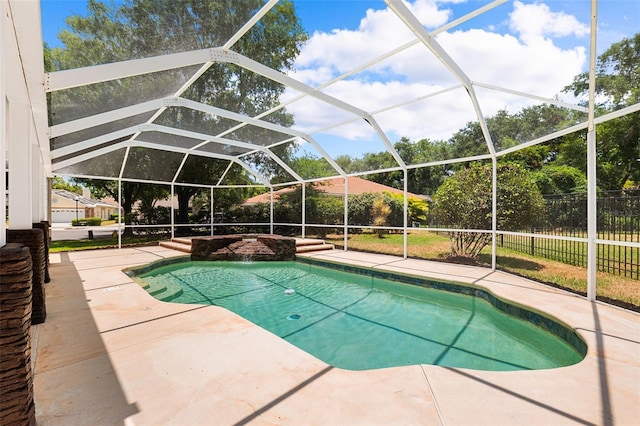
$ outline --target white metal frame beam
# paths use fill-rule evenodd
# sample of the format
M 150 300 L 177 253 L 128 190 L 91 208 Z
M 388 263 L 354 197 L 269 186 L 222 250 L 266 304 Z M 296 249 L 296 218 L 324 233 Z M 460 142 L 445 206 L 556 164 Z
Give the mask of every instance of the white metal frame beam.
M 311 144 L 320 154 L 341 176 L 346 174 L 341 168 L 321 147 L 311 136 L 302 132 L 289 128 L 246 116 L 216 107 L 178 97 L 166 97 L 110 111 L 52 126 L 49 129 L 50 137 L 59 137 L 68 134 L 111 122 L 127 118 L 131 116 L 153 111 L 163 110 L 167 107 L 184 107 L 199 111 L 204 113 L 223 117 L 265 129 L 301 138 Z M 208 135 L 207 140 L 213 139 L 216 135 Z M 134 132 L 134 140 L 140 132 Z M 225 131 L 219 137 L 230 131 Z
M 588 241 L 587 246 L 587 299 L 595 302 L 597 295 L 596 285 L 597 263 L 597 182 L 596 176 L 597 170 L 597 161 L 596 154 L 597 150 L 596 141 L 595 105 L 596 87 L 596 69 L 597 53 L 596 49 L 597 39 L 597 0 L 591 0 L 590 39 L 589 84 L 587 143 L 587 237 Z
M 235 52 L 218 48 L 213 48 L 120 62 L 51 73 L 47 74 L 46 91 L 55 91 L 145 74 L 197 64 L 204 64 L 211 62 L 232 63 L 301 92 L 361 118 L 371 125 L 390 151 L 399 165 L 404 166 L 403 162 L 384 133 L 369 113 L 323 93 L 282 73 L 257 62 Z
M 487 144 L 489 150 L 492 155 L 495 155 L 495 148 L 477 97 L 471 81 L 467 75 L 440 45 L 430 33 L 426 30 L 422 24 L 408 8 L 402 0 L 384 0 L 389 7 L 433 54 L 450 72 L 457 79 L 463 84 L 470 98 Z

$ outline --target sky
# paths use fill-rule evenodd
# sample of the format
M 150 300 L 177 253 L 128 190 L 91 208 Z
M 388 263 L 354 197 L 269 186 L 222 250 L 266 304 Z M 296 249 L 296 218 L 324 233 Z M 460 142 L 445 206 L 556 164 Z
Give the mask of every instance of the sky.
M 471 81 L 480 83 L 475 89 L 483 116 L 491 116 L 501 109 L 515 112 L 535 102 L 530 98 L 485 88 L 489 85 L 548 98 L 557 97 L 563 100 L 576 101 L 561 90 L 578 74 L 588 69 L 589 49 L 590 0 L 511 0 L 469 21 L 437 35 L 436 40 Z M 389 59 L 375 63 L 363 71 L 323 88 L 323 92 L 371 113 L 382 132 L 378 133 L 362 120 L 353 121 L 353 115 L 308 97 L 287 106 L 287 110 L 295 114 L 296 127 L 317 139 L 330 154 L 346 153 L 353 156 L 384 150 L 385 136 L 391 144 L 405 136 L 413 140 L 424 138 L 445 139 L 476 117 L 476 110 L 458 80 L 423 45 L 418 44 Z M 416 38 L 383 1 L 359 0 L 294 0 L 298 15 L 310 38 L 295 63 L 295 70 L 291 76 L 313 87 L 317 87 Z M 640 0 L 600 0 L 598 7 L 598 54 L 614 43 L 640 32 Z M 433 31 L 488 3 L 480 0 L 412 0 L 408 6 L 428 31 Z M 86 13 L 85 0 L 42 0 L 43 39 L 52 47 L 60 45 L 57 35 L 64 26 L 66 15 Z M 298 93 L 288 89 L 282 97 L 285 101 L 295 99 Z

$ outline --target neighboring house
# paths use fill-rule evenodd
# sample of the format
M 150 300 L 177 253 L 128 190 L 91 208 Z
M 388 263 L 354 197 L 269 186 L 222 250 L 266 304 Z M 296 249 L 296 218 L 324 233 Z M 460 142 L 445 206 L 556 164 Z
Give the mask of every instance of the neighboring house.
M 350 195 L 359 195 L 363 193 L 380 193 L 387 192 L 397 194 L 403 194 L 403 191 L 395 188 L 384 185 L 368 180 L 353 176 L 348 177 L 348 191 Z M 343 178 L 336 178 L 318 182 L 315 186 L 316 189 L 330 195 L 344 197 L 345 187 L 345 182 Z M 268 192 L 249 198 L 240 205 L 247 206 L 260 203 L 270 203 L 270 193 Z M 273 192 L 274 203 L 283 195 L 290 194 L 296 191 L 296 187 L 288 187 Z M 423 195 L 419 195 L 407 192 L 407 196 L 416 197 L 431 202 L 430 197 Z
M 117 203 L 112 200 L 102 200 L 92 199 L 90 193 L 86 191 L 81 195 L 68 191 L 60 189 L 53 189 L 51 192 L 51 223 L 68 223 L 77 218 L 79 219 L 87 217 L 98 217 L 104 220 L 109 220 L 112 215 L 117 215 L 120 209 Z

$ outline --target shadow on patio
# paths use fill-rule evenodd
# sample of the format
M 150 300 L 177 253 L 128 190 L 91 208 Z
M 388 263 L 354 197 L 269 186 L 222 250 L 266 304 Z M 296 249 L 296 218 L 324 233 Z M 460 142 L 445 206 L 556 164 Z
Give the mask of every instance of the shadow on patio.
M 129 404 L 117 376 L 92 315 L 82 286 L 82 282 L 74 266 L 69 260 L 69 255 L 64 252 L 61 256 L 61 263 L 51 263 L 52 281 L 46 285 L 47 307 L 47 318 L 45 323 L 35 327 L 35 332 L 32 355 L 35 360 L 34 383 L 37 423 L 43 425 L 59 422 L 62 417 L 67 424 L 122 424 L 126 418 L 138 412 L 136 404 Z

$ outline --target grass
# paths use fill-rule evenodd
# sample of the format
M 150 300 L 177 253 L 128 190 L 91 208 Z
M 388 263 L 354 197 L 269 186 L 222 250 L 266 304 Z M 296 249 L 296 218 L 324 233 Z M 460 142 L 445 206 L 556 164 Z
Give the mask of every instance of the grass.
M 50 244 L 50 253 L 60 252 L 97 249 L 104 248 L 118 248 L 118 237 L 111 237 L 109 238 L 85 239 L 52 241 Z M 150 235 L 144 236 L 122 237 L 122 247 L 128 247 L 146 245 L 158 242 L 158 241 L 167 239 L 166 235 Z
M 504 236 L 504 246 L 509 247 L 520 253 L 530 253 L 533 248 L 533 254 L 539 256 L 543 253 L 545 258 L 556 260 L 565 263 L 586 266 L 587 250 L 587 243 L 581 242 L 551 239 L 525 237 L 523 236 Z M 597 255 L 599 264 L 604 268 L 627 270 L 628 274 L 631 274 L 631 259 L 640 259 L 640 248 L 616 246 L 608 244 L 597 244 Z M 608 237 L 615 241 L 637 241 L 638 237 L 637 235 L 612 234 Z
M 587 272 L 586 268 L 534 256 L 503 248 L 497 248 L 497 265 L 498 269 L 581 294 L 586 294 L 587 286 Z M 597 297 L 611 303 L 623 306 L 628 309 L 640 311 L 640 281 L 613 274 L 597 272 Z M 450 246 L 448 237 L 429 232 L 422 231 L 408 234 L 408 256 L 414 258 L 460 263 L 461 259 L 451 259 L 450 254 Z M 403 234 L 389 234 L 380 239 L 374 234 L 364 233 L 350 235 L 348 241 L 348 249 L 403 256 Z M 475 263 L 480 266 L 489 267 L 491 262 L 490 247 L 485 247 Z M 326 240 L 339 247 L 343 247 L 343 235 L 328 235 Z

